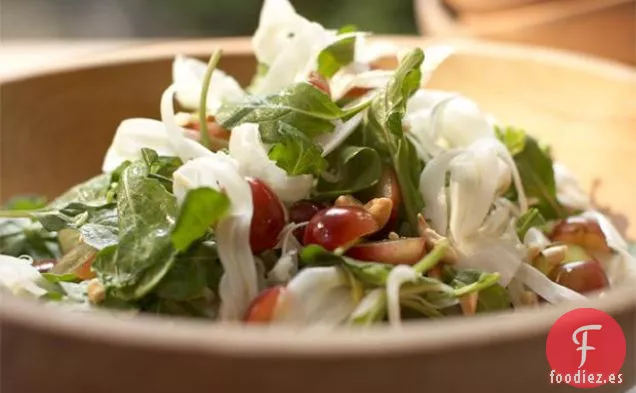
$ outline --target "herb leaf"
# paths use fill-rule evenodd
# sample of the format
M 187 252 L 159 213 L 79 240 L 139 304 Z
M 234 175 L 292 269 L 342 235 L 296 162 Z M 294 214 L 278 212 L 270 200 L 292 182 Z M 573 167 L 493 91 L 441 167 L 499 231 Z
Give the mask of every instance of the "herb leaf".
M 544 218 L 541 214 L 537 208 L 531 208 L 517 220 L 516 227 L 517 232 L 519 239 L 523 240 L 527 232 L 530 228 L 544 225 L 546 222 Z
M 317 245 L 308 245 L 301 250 L 300 257 L 301 261 L 306 265 L 317 266 L 339 266 L 347 270 L 351 273 L 359 280 L 366 285 L 373 286 L 384 286 L 391 270 L 395 266 L 388 264 L 369 262 L 363 262 L 347 257 L 337 255 L 328 251 L 322 247 Z
M 536 140 L 523 132 L 524 131 L 508 127 L 504 129 L 497 129 L 497 136 L 512 149 L 511 152 L 520 175 L 526 195 L 529 197 L 537 200 L 535 206 L 545 219 L 555 219 L 562 218 L 567 216 L 567 211 L 558 201 L 556 194 L 556 184 L 555 180 L 552 160 L 548 151 L 541 148 Z M 519 150 L 521 144 L 519 141 L 523 133 L 524 137 L 523 148 Z M 514 143 L 510 142 L 512 140 L 516 141 Z
M 205 288 L 209 288 L 216 289 L 222 273 L 222 267 L 219 262 L 218 256 L 215 243 L 208 241 L 194 246 L 186 252 L 178 256 L 173 266 L 157 286 L 154 293 L 161 298 L 182 301 L 190 300 L 199 298 L 203 296 Z
M 35 210 L 40 209 L 45 207 L 47 202 L 45 197 L 37 195 L 25 195 L 17 197 L 11 198 L 6 204 L 5 209 L 14 211 L 21 210 Z
M 326 78 L 330 78 L 341 68 L 348 65 L 354 60 L 356 37 L 354 36 L 345 36 L 336 41 L 322 50 L 318 56 L 318 64 L 317 71 Z
M 351 146 L 342 146 L 327 156 L 330 171 L 328 179 L 324 177 L 320 177 L 315 191 L 315 196 L 319 198 L 334 198 L 344 194 L 351 194 L 368 188 L 376 184 L 379 180 L 382 174 L 382 165 L 380 157 L 377 151 L 369 147 Z
M 369 141 L 371 146 L 377 149 L 395 168 L 403 199 L 404 212 L 410 225 L 410 232 L 414 233 L 417 227 L 417 216 L 424 207 L 424 201 L 412 176 L 411 164 L 415 158 L 411 157 L 414 152 L 404 134 L 402 127 L 402 120 L 406 111 L 406 105 L 408 98 L 416 92 L 420 85 L 421 75 L 420 66 L 425 58 L 422 49 L 414 49 L 405 56 L 385 89 L 376 96 L 367 115 L 365 131 L 368 135 L 363 138 Z
M 322 156 L 322 149 L 301 131 L 287 124 L 278 122 L 278 126 L 275 132 L 267 135 L 267 142 L 273 144 L 269 152 L 269 158 L 274 161 L 291 176 L 306 174 L 317 175 L 324 171 L 327 166 L 327 162 Z
M 82 203 L 96 205 L 106 203 L 106 199 L 111 182 L 111 174 L 101 174 L 85 182 L 75 186 L 54 200 L 47 206 L 48 208 L 59 209 L 67 205 L 72 202 Z
M 222 107 L 216 118 L 224 129 L 231 129 L 243 123 L 255 123 L 271 127 L 277 121 L 288 124 L 304 132 L 307 136 L 312 137 L 328 132 L 333 131 L 334 127 L 332 121 L 343 117 L 345 113 L 331 99 L 328 95 L 307 82 L 300 82 L 287 87 L 277 94 L 263 97 L 249 97 L 242 103 L 227 105 Z
M 105 248 L 99 252 L 93 266 L 100 279 L 105 285 L 108 295 L 123 300 L 135 300 L 145 295 L 163 278 L 174 262 L 176 251 L 172 246 L 170 233 L 177 216 L 177 203 L 175 197 L 167 191 L 157 180 L 148 178 L 148 167 L 144 162 L 140 161 L 129 165 L 122 173 L 117 196 L 117 206 L 119 221 L 119 243 Z
M 213 225 L 229 211 L 230 205 L 230 199 L 224 194 L 211 188 L 204 187 L 191 190 L 188 192 L 182 205 L 177 222 L 172 232 L 172 244 L 176 250 L 183 251 L 189 248 L 191 244 L 205 235 L 209 228 Z
M 510 308 L 510 302 L 507 290 L 491 278 L 493 274 L 486 273 L 475 270 L 467 269 L 455 273 L 450 285 L 456 289 L 462 291 L 466 294 L 477 291 L 479 292 L 477 312 L 490 312 Z

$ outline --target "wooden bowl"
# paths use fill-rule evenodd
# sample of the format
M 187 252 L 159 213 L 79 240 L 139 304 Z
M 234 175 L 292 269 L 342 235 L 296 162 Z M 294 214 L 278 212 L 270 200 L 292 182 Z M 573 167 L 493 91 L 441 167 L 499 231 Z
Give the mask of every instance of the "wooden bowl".
M 143 316 L 133 319 L 115 318 L 104 313 L 74 314 L 17 298 L 0 296 L 3 392 L 156 392 L 333 392 L 509 392 L 526 393 L 571 391 L 567 386 L 550 386 L 549 369 L 545 356 L 545 338 L 552 323 L 565 312 L 582 304 L 567 304 L 492 316 L 409 323 L 400 330 L 380 327 L 364 331 L 313 331 L 300 333 L 284 327 L 260 328 Z M 120 120 L 140 116 L 158 117 L 160 92 L 169 84 L 172 56 L 178 53 L 205 55 L 218 45 L 226 50 L 221 66 L 246 83 L 255 66 L 246 39 L 159 44 L 83 60 L 1 81 L 1 201 L 16 193 L 33 192 L 54 196 L 74 183 L 98 173 L 103 155 Z M 634 70 L 608 62 L 537 49 L 463 41 L 449 44 L 454 53 L 444 62 L 429 84 L 465 93 L 501 119 L 524 127 L 553 144 L 556 157 L 571 167 L 589 189 L 594 179 L 602 179 L 597 200 L 636 221 L 636 208 L 631 194 L 636 188 L 636 133 L 636 75 Z M 606 385 L 597 392 L 619 392 L 636 383 L 633 342 L 636 338 L 636 294 L 633 286 L 622 286 L 602 298 L 592 299 L 584 305 L 608 311 L 619 321 L 628 339 L 627 358 L 622 370 L 624 385 Z M 406 46 L 435 44 L 410 37 L 395 41 Z M 429 55 L 430 61 L 443 52 L 438 45 Z
M 442 0 L 416 0 L 417 17 L 421 31 L 428 36 L 445 37 L 470 37 L 516 43 L 539 45 L 580 52 L 621 61 L 636 66 L 636 0 L 486 0 L 448 0 L 457 7 L 457 14 L 453 15 L 441 5 Z M 478 4 L 484 8 L 475 8 Z

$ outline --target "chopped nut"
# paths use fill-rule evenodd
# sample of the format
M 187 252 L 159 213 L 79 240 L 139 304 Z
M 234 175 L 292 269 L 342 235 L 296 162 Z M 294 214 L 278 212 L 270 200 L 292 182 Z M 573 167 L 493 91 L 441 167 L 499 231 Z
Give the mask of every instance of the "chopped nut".
M 542 250 L 540 247 L 536 246 L 531 246 L 527 248 L 527 256 L 529 261 L 532 261 L 540 255 Z
M 363 204 L 351 195 L 342 195 L 338 197 L 334 203 L 335 208 L 336 207 L 343 207 L 354 206 L 363 207 Z
M 374 198 L 364 205 L 365 208 L 374 218 L 379 227 L 382 228 L 386 225 L 390 218 L 392 212 L 393 204 L 392 200 L 390 198 L 382 197 L 380 198 Z
M 541 255 L 543 255 L 548 263 L 555 265 L 559 264 L 564 261 L 567 254 L 568 247 L 565 245 L 558 245 L 556 246 L 552 246 L 545 249 L 541 251 Z
M 426 237 L 426 230 L 429 229 L 428 225 L 425 219 L 422 214 L 418 214 L 417 216 L 418 226 L 418 232 L 420 236 L 425 237 Z
M 87 294 L 90 302 L 94 304 L 101 303 L 105 298 L 105 290 L 102 284 L 96 279 L 92 279 L 89 283 L 87 287 Z
M 420 236 L 425 238 L 427 243 L 427 248 L 429 251 L 435 247 L 439 242 L 446 239 L 445 237 L 437 233 L 436 231 L 429 227 L 427 223 L 422 214 L 417 214 L 418 226 L 418 232 Z M 455 264 L 458 260 L 458 255 L 456 250 L 450 245 L 441 261 L 450 264 Z
M 476 313 L 477 305 L 479 294 L 478 292 L 473 292 L 468 294 L 461 297 L 460 300 L 460 306 L 464 315 L 473 315 Z
M 387 237 L 388 237 L 389 240 L 396 240 L 400 239 L 400 236 L 395 232 L 390 232 Z
M 441 280 L 442 276 L 442 268 L 440 265 L 436 265 L 427 272 L 428 277 L 436 279 Z
M 523 304 L 528 305 L 537 305 L 539 304 L 539 300 L 537 294 L 531 291 L 525 290 L 521 295 L 521 300 Z

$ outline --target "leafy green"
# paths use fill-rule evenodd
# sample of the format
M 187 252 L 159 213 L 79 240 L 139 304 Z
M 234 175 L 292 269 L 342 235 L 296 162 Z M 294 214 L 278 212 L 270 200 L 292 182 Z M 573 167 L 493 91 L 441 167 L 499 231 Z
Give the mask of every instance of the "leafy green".
M 515 155 L 520 153 L 524 150 L 525 146 L 526 136 L 525 131 L 512 127 L 501 128 L 499 127 L 495 127 L 495 132 L 498 139 L 506 146 L 510 153 L 510 154 Z
M 362 281 L 365 285 L 376 286 L 381 286 L 385 285 L 389 274 L 394 265 L 372 262 L 363 262 L 344 256 L 340 256 L 330 252 L 318 245 L 312 244 L 303 248 L 300 254 L 301 263 L 312 266 L 339 266 L 344 268 L 353 274 L 358 280 Z
M 328 178 L 320 177 L 315 192 L 316 198 L 334 198 L 344 194 L 352 194 L 371 187 L 377 183 L 382 174 L 382 165 L 380 157 L 376 150 L 368 147 L 352 146 L 342 146 L 327 156 L 329 164 L 329 169 Z
M 387 161 L 391 162 L 396 172 L 403 200 L 403 209 L 410 226 L 409 232 L 415 233 L 417 226 L 417 216 L 424 207 L 424 202 L 412 174 L 412 163 L 417 159 L 413 157 L 414 151 L 407 141 L 402 128 L 402 120 L 406 111 L 407 100 L 419 89 L 421 77 L 420 66 L 424 59 L 424 54 L 421 49 L 414 49 L 405 56 L 384 90 L 375 97 L 366 118 L 363 139 L 369 143 L 363 144 L 376 149 Z
M 106 198 L 108 193 L 111 182 L 111 175 L 107 174 L 101 174 L 85 182 L 75 186 L 51 202 L 47 207 L 54 209 L 60 209 L 72 202 L 97 205 L 107 202 Z
M 154 293 L 161 298 L 182 301 L 190 300 L 202 297 L 206 288 L 217 289 L 223 269 L 219 261 L 215 243 L 207 241 L 196 245 L 192 247 L 186 252 L 178 256 L 173 266 L 155 288 Z
M 546 224 L 545 220 L 537 208 L 530 208 L 527 212 L 522 215 L 517 221 L 516 226 L 517 233 L 520 239 L 524 240 L 523 239 L 528 230 L 533 227 L 537 227 L 542 226 Z
M 319 54 L 317 59 L 318 65 L 317 69 L 319 74 L 320 74 L 326 78 L 330 78 L 341 68 L 347 65 L 354 61 L 356 37 L 354 36 L 345 36 L 347 37 L 342 37 L 322 50 Z
M 17 197 L 12 198 L 5 204 L 5 209 L 10 210 L 16 211 L 21 210 L 35 210 L 40 209 L 46 207 L 47 200 L 44 196 L 36 195 L 24 195 Z
M 78 282 L 83 281 L 75 275 L 76 274 L 68 273 L 64 274 L 46 273 L 42 273 L 42 277 L 46 279 L 49 282 L 55 284 L 61 282 Z
M 54 259 L 60 256 L 60 249 L 56 235 L 44 229 L 40 223 L 32 221 L 30 217 L 30 210 L 42 208 L 46 202 L 44 198 L 33 196 L 23 196 L 11 199 L 3 208 L 7 209 L 0 212 L 0 254 L 15 256 L 28 255 L 35 259 Z
M 146 148 L 141 149 L 142 157 L 148 168 L 149 176 L 160 181 L 163 186 L 170 192 L 172 192 L 172 175 L 177 169 L 183 165 L 183 163 L 181 159 L 177 157 L 173 157 L 159 156 L 154 150 Z
M 59 209 L 53 209 L 42 211 L 32 213 L 32 216 L 39 221 L 46 230 L 51 231 L 59 231 L 63 229 L 73 229 L 78 230 L 82 236 L 83 241 L 97 249 L 101 249 L 117 242 L 118 226 L 118 220 L 116 206 L 111 203 L 95 206 L 78 202 L 72 202 L 67 205 Z
M 486 273 L 475 270 L 468 269 L 456 272 L 450 284 L 460 293 L 456 294 L 460 296 L 475 292 L 479 292 L 477 312 L 488 312 L 510 308 L 510 301 L 506 289 L 497 283 L 498 275 L 490 273 Z
M 322 148 L 314 142 L 305 134 L 292 126 L 277 121 L 277 126 L 274 132 L 267 135 L 265 141 L 272 144 L 269 153 L 269 158 L 277 163 L 278 166 L 283 169 L 291 176 L 305 174 L 318 175 L 327 168 L 327 162 L 322 156 Z
M 178 214 L 177 200 L 157 180 L 149 178 L 147 165 L 141 161 L 132 164 L 123 170 L 117 194 L 117 208 L 119 220 L 119 244 L 103 248 L 97 255 L 93 268 L 106 288 L 107 295 L 124 300 L 132 300 L 140 298 L 152 290 L 174 264 L 176 252 L 171 243 L 171 231 Z
M 489 312 L 508 309 L 511 308 L 511 304 L 507 290 L 498 283 L 480 291 L 479 294 L 477 310 L 478 313 Z
M 211 188 L 204 187 L 190 190 L 187 194 L 181 208 L 177 222 L 172 232 L 172 244 L 175 249 L 179 251 L 183 251 L 189 248 L 191 244 L 202 237 L 209 229 L 213 225 L 228 212 L 230 207 L 230 200 L 225 194 Z
M 306 82 L 300 82 L 284 88 L 280 93 L 263 97 L 251 96 L 241 103 L 225 105 L 220 110 L 216 117 L 222 127 L 226 129 L 231 129 L 243 123 L 256 123 L 261 125 L 261 132 L 265 134 L 263 127 L 270 128 L 277 122 L 287 123 L 311 137 L 333 131 L 334 127 L 332 121 L 343 117 L 346 113 L 331 100 L 330 96 Z
M 30 255 L 34 260 L 43 259 L 57 259 L 61 254 L 56 235 L 45 230 L 39 223 L 33 222 L 29 219 L 0 219 L 0 254 L 13 256 Z
M 558 201 L 556 194 L 556 184 L 555 180 L 552 160 L 548 151 L 540 147 L 537 141 L 520 130 L 508 127 L 504 129 L 497 129 L 497 134 L 507 145 L 513 155 L 514 160 L 520 175 L 525 192 L 528 198 L 534 199 L 537 201 L 534 205 L 545 219 L 549 220 L 567 217 L 567 210 Z M 519 141 L 522 135 L 524 136 L 523 144 Z

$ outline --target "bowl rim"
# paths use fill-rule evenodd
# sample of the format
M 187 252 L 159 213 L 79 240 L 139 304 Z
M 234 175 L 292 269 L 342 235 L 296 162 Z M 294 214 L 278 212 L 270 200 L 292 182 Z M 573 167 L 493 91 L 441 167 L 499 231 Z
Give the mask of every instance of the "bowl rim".
M 77 313 L 0 293 L 0 323 L 11 323 L 24 328 L 96 342 L 165 350 L 207 353 L 226 353 L 235 356 L 266 357 L 325 357 L 336 353 L 342 357 L 394 353 L 429 352 L 486 345 L 545 335 L 555 320 L 568 311 L 580 307 L 600 309 L 612 314 L 636 309 L 636 289 L 622 284 L 604 296 L 585 301 L 506 312 L 500 314 L 407 323 L 398 329 L 387 326 L 378 326 L 368 330 L 346 329 L 326 330 L 319 328 L 300 331 L 290 326 L 246 326 L 235 323 L 224 323 L 143 315 L 135 317 L 114 318 L 109 312 Z M 479 40 L 432 40 L 419 37 L 385 37 L 377 38 L 391 40 L 400 47 L 415 45 L 451 48 L 454 52 L 523 59 L 572 67 L 620 81 L 636 83 L 636 69 L 619 63 L 555 50 L 521 45 L 502 44 Z M 176 54 L 197 55 L 208 53 L 212 47 L 223 47 L 226 55 L 250 55 L 249 40 L 245 38 L 228 38 L 224 39 L 179 41 L 130 48 L 86 59 L 52 65 L 21 75 L 1 79 L 0 85 L 26 79 L 90 68 L 169 58 Z

